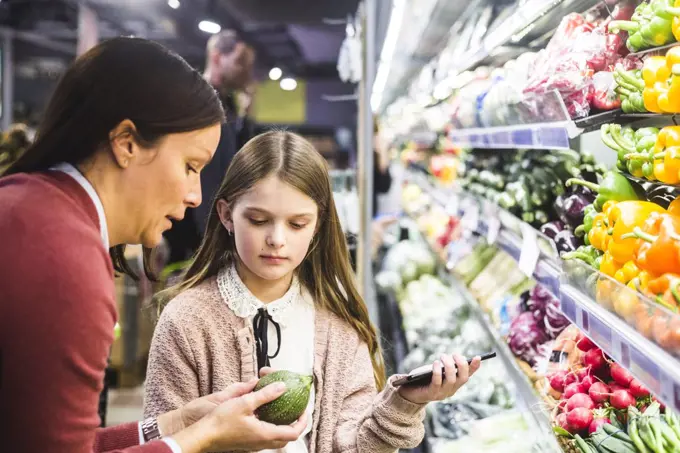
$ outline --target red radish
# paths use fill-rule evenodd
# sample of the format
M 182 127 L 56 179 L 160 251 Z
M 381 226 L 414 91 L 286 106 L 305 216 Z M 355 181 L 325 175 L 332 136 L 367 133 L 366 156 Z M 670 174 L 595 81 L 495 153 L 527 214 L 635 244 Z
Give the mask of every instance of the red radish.
M 567 414 L 567 422 L 572 429 L 577 432 L 582 432 L 588 429 L 593 421 L 593 416 L 591 410 L 583 407 L 579 407 L 574 409 Z
M 555 390 L 559 392 L 563 392 L 565 385 L 565 380 L 567 372 L 563 370 L 559 370 L 551 374 L 549 377 L 550 386 Z
M 629 389 L 632 395 L 636 398 L 645 398 L 651 395 L 648 389 L 642 385 L 642 383 L 636 379 L 632 379 Z
M 611 392 L 613 392 L 619 390 L 627 390 L 627 388 L 620 385 L 614 381 L 610 381 L 608 384 L 610 388 Z
M 581 334 L 577 340 L 576 345 L 578 349 L 584 352 L 587 352 L 592 349 L 596 347 L 594 343 L 586 336 L 582 334 Z
M 588 431 L 591 435 L 597 431 L 600 427 L 606 424 L 611 424 L 611 423 L 608 419 L 604 418 L 596 418 L 590 423 Z
M 591 411 L 595 407 L 595 403 L 593 401 L 588 395 L 581 393 L 577 393 L 568 399 L 567 406 L 567 411 L 570 412 L 576 408 L 585 408 Z
M 605 384 L 601 382 L 596 382 L 591 385 L 588 392 L 590 397 L 594 402 L 601 403 L 608 401 L 610 392 L 610 388 Z
M 594 371 L 602 368 L 606 365 L 606 361 L 602 352 L 599 348 L 594 348 L 586 352 L 583 358 L 584 365 Z
M 588 393 L 589 390 L 592 385 L 596 382 L 597 382 L 592 376 L 588 375 L 581 380 L 581 388 L 583 393 Z
M 610 371 L 608 366 L 605 366 L 600 369 L 596 370 L 594 370 L 592 374 L 598 379 L 603 382 L 607 382 L 611 380 Z
M 573 383 L 577 382 L 577 376 L 575 373 L 571 372 L 568 372 L 566 373 L 564 383 L 565 387 Z
M 636 401 L 632 394 L 627 390 L 617 390 L 612 393 L 610 400 L 611 405 L 616 409 L 626 409 L 631 406 L 635 405 Z
M 613 363 L 610 368 L 612 379 L 622 386 L 628 388 L 630 384 L 633 379 L 633 377 L 626 369 L 615 363 Z
M 574 395 L 576 394 L 583 393 L 581 386 L 579 383 L 573 383 L 565 387 L 564 393 L 563 397 L 568 400 L 570 398 Z
M 567 400 L 565 398 L 558 403 L 558 406 L 559 410 L 563 412 L 565 409 L 567 404 Z
M 557 425 L 562 428 L 568 431 L 570 430 L 570 428 L 567 421 L 567 414 L 563 413 L 562 413 L 558 415 L 557 416 L 555 420 Z
M 586 368 L 581 368 L 576 372 L 577 380 L 580 382 L 588 376 L 590 376 L 590 371 Z

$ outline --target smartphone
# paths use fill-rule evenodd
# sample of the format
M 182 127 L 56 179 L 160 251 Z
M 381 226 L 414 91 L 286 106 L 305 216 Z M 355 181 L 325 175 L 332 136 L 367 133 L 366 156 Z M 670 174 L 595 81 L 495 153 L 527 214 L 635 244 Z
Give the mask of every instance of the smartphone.
M 408 375 L 393 382 L 393 386 L 400 386 L 404 385 L 415 386 L 423 386 L 428 385 L 431 381 L 433 373 L 432 369 L 432 365 L 427 365 L 422 367 L 421 367 L 414 370 Z M 496 357 L 496 352 L 490 352 L 480 356 L 482 361 Z M 472 363 L 472 359 L 467 359 L 468 364 Z M 442 370 L 442 378 L 445 374 L 443 368 Z

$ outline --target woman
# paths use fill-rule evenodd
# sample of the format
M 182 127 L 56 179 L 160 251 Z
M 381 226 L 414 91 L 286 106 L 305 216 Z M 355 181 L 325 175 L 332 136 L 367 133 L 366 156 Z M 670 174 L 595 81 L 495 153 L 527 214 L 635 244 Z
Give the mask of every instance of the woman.
M 173 409 L 230 384 L 249 380 L 272 367 L 314 376 L 314 388 L 307 406 L 308 422 L 302 437 L 286 446 L 285 453 L 389 453 L 401 448 L 413 448 L 422 441 L 424 409 L 428 402 L 447 398 L 456 392 L 481 365 L 478 357 L 469 366 L 463 358 L 445 355 L 435 363 L 432 383 L 428 386 L 394 388 L 392 378 L 386 380 L 376 332 L 369 319 L 367 309 L 355 285 L 348 257 L 347 248 L 333 199 L 329 175 L 323 157 L 303 137 L 287 132 L 270 132 L 256 137 L 237 153 L 213 202 L 203 243 L 182 282 L 166 295 L 173 298 L 163 311 L 155 331 L 150 354 L 145 400 L 145 414 L 153 416 Z
M 131 273 L 124 259 L 125 244 L 143 244 L 147 249 L 158 245 L 173 219 L 182 219 L 187 207 L 196 207 L 201 201 L 199 173 L 212 158 L 219 139 L 224 114 L 214 90 L 181 58 L 153 42 L 132 38 L 121 38 L 102 43 L 78 59 L 64 75 L 50 101 L 34 144 L 9 168 L 0 182 L 0 434 L 3 450 L 18 452 L 82 453 L 96 451 L 187 453 L 232 449 L 276 448 L 298 438 L 305 424 L 304 418 L 292 426 L 278 427 L 258 421 L 252 411 L 282 394 L 283 389 L 272 387 L 251 394 L 255 381 L 227 387 L 142 423 L 98 430 L 97 404 L 117 316 L 114 299 L 114 272 Z

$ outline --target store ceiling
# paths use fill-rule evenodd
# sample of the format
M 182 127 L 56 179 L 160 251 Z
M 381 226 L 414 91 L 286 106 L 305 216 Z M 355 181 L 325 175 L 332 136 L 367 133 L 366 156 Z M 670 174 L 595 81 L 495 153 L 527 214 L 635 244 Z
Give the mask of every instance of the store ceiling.
M 164 43 L 198 66 L 204 63 L 204 50 L 208 35 L 197 28 L 199 22 L 208 18 L 227 28 L 235 29 L 256 49 L 259 73 L 263 76 L 272 66 L 280 66 L 286 73 L 299 77 L 337 79 L 336 61 L 346 28 L 341 21 L 357 11 L 358 0 L 286 0 L 181 0 L 179 9 L 170 8 L 166 0 L 87 0 L 86 3 L 96 11 L 100 20 L 100 34 L 102 38 L 124 35 L 144 36 Z M 5 0 L 0 3 L 0 25 L 23 31 L 23 37 L 58 52 L 75 48 L 79 0 Z

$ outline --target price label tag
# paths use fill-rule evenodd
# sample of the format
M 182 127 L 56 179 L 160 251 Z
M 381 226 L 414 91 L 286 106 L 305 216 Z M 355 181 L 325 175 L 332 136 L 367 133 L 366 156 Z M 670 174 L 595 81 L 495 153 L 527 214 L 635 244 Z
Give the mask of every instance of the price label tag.
M 487 226 L 487 231 L 486 238 L 488 244 L 492 245 L 496 243 L 501 227 L 501 223 L 498 217 L 497 212 L 497 208 L 494 204 L 490 202 L 485 200 L 484 205 L 484 215 L 486 220 Z
M 529 225 L 521 222 L 520 227 L 522 234 L 522 248 L 520 253 L 519 264 L 520 270 L 528 276 L 532 277 L 536 268 L 540 254 L 540 250 L 538 243 L 537 232 Z

